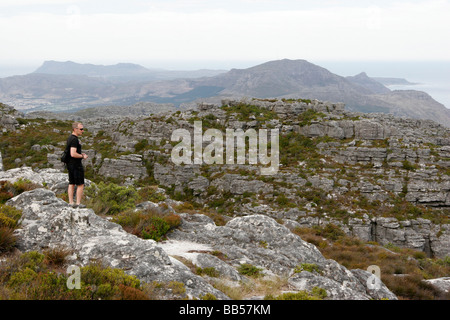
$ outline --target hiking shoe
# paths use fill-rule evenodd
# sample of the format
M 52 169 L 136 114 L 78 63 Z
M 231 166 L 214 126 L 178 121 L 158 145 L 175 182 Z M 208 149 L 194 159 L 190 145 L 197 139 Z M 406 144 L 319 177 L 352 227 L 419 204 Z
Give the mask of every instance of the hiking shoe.
M 77 208 L 79 206 L 75 204 L 69 204 L 69 207 L 73 208 Z
M 86 208 L 86 205 L 82 204 L 77 205 L 78 208 L 82 208 L 80 209 Z

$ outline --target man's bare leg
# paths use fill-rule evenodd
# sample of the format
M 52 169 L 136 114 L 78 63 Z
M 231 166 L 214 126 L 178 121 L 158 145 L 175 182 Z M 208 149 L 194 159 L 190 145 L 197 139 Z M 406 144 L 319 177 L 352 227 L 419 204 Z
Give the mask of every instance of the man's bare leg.
M 76 204 L 79 205 L 81 204 L 81 202 L 83 194 L 84 189 L 84 185 L 79 185 L 77 186 L 76 197 Z
M 75 185 L 70 185 L 69 183 L 68 190 L 68 194 L 69 204 L 71 205 L 75 204 L 73 203 L 74 197 L 74 193 Z

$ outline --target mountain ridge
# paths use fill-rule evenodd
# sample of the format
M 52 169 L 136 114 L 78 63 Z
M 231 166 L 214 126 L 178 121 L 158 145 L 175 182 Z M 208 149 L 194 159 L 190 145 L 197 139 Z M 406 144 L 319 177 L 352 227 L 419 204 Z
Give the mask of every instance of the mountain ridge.
M 135 74 L 140 74 L 150 72 L 150 70 L 137 64 L 127 63 L 120 63 L 113 65 L 108 65 L 82 64 L 71 61 L 60 62 L 52 60 L 46 61 L 37 69 L 32 73 L 57 74 L 74 74 L 81 75 L 104 76 L 115 76 Z
M 99 65 L 88 63 L 78 63 L 71 61 L 67 61 L 63 62 L 51 60 L 47 60 L 32 73 L 35 73 L 61 75 L 84 75 L 94 77 L 98 77 L 111 78 L 116 80 L 121 77 L 124 77 L 126 81 L 135 80 L 159 80 L 181 78 L 187 78 L 207 76 L 212 76 L 226 71 L 224 70 L 201 69 L 195 70 L 168 70 L 161 68 L 147 68 L 139 64 L 122 62 L 112 65 Z
M 93 65 L 68 62 L 46 62 L 32 74 L 10 77 L 0 79 L 0 101 L 22 110 L 31 109 L 39 111 L 64 111 L 106 105 L 132 105 L 139 102 L 172 103 L 178 106 L 191 103 L 218 101 L 225 98 L 253 97 L 258 98 L 299 98 L 343 102 L 349 111 L 391 113 L 396 115 L 419 119 L 430 119 L 449 127 L 450 122 L 450 110 L 429 96 L 422 95 L 410 90 L 401 94 L 395 93 L 363 72 L 352 77 L 345 77 L 335 74 L 324 68 L 304 60 L 283 59 L 271 61 L 245 69 L 234 69 L 211 76 L 182 77 L 187 75 L 181 71 L 165 75 L 138 65 L 124 63 L 111 66 L 97 66 L 88 71 Z M 82 74 L 46 74 L 41 72 L 65 72 L 74 67 Z

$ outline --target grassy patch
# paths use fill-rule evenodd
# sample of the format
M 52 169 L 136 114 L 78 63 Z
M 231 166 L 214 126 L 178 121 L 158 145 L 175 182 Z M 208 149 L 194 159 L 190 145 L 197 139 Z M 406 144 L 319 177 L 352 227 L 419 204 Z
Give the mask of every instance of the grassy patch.
M 41 253 L 34 251 L 21 254 L 15 254 L 8 257 L 0 265 L 0 300 L 152 300 L 169 299 L 173 300 L 186 299 L 186 290 L 183 284 L 175 281 L 146 283 L 131 275 L 126 274 L 123 270 L 104 266 L 94 262 L 80 269 L 80 289 L 69 289 L 67 284 L 70 276 L 66 269 L 67 265 L 65 258 L 70 251 L 61 248 L 55 248 Z
M 256 278 L 262 276 L 262 274 L 261 272 L 263 269 L 257 267 L 247 263 L 246 263 L 239 265 L 238 269 L 237 269 L 240 274 Z
M 153 209 L 149 209 L 145 210 L 141 210 L 137 211 L 133 210 L 127 210 L 115 216 L 112 221 L 121 225 L 126 231 L 144 239 L 152 239 L 156 241 L 161 241 L 169 231 L 179 226 L 181 222 L 180 216 L 172 213 L 162 213 Z
M 98 215 L 113 215 L 135 207 L 136 204 L 139 198 L 137 190 L 131 186 L 122 186 L 112 183 L 107 184 L 102 182 L 98 184 L 93 184 L 87 188 L 85 193 L 88 200 L 87 206 L 93 209 Z

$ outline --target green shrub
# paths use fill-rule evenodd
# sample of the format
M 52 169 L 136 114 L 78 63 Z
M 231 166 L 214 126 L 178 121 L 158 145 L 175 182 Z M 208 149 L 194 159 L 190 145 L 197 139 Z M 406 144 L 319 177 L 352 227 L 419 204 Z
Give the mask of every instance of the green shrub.
M 318 118 L 321 118 L 325 117 L 325 114 L 321 112 L 316 111 L 312 109 L 308 109 L 302 113 L 298 116 L 298 120 L 300 121 L 300 124 L 298 125 L 303 126 L 310 125 L 312 121 L 318 120 Z
M 127 231 L 135 235 L 144 239 L 152 239 L 159 242 L 170 230 L 179 226 L 181 222 L 180 216 L 172 213 L 160 213 L 154 210 L 148 209 L 150 210 L 139 210 L 141 211 L 129 210 L 125 211 L 114 217 L 112 221 L 121 225 Z
M 409 171 L 414 171 L 418 168 L 416 167 L 418 166 L 414 165 L 407 160 L 404 160 L 402 163 L 402 168 Z
M 280 206 L 285 206 L 289 203 L 289 199 L 283 194 L 282 194 L 280 195 L 276 198 L 277 205 L 278 204 Z
M 141 200 L 144 201 L 158 202 L 163 201 L 167 198 L 164 194 L 164 193 L 157 191 L 158 187 L 156 186 L 147 186 L 143 187 L 138 190 L 138 194 Z
M 45 256 L 42 254 L 36 251 L 31 251 L 22 254 L 19 260 L 19 265 L 23 268 L 29 268 L 35 271 L 38 271 L 44 269 L 44 262 Z
M 28 180 L 24 180 L 21 178 L 14 182 L 13 184 L 7 181 L 0 181 L 0 205 L 6 203 L 6 201 L 26 191 L 29 191 L 42 186 L 35 184 Z
M 334 224 L 330 223 L 325 226 L 322 227 L 316 226 L 313 228 L 315 229 L 317 234 L 333 241 L 336 241 L 346 235 L 344 231 L 338 226 Z
M 105 267 L 98 263 L 96 263 L 81 268 L 81 281 L 87 284 L 92 285 L 100 286 L 102 284 L 109 283 L 114 286 L 121 284 L 132 287 L 136 288 L 140 288 L 140 280 L 134 276 L 125 274 L 123 270 L 109 267 Z
M 313 289 L 311 291 L 312 295 L 317 297 L 321 299 L 325 299 L 327 296 L 327 291 L 325 289 L 318 287 L 313 287 Z
M 196 274 L 201 275 L 206 275 L 212 277 L 217 277 L 219 276 L 219 272 L 213 267 L 208 267 L 204 268 L 198 267 L 196 269 Z
M 317 165 L 322 157 L 317 152 L 316 144 L 317 144 L 316 140 L 305 136 L 295 132 L 289 132 L 289 133 L 280 135 L 279 139 L 280 153 L 280 162 L 284 165 L 297 165 L 300 160 L 306 162 L 309 167 L 313 167 Z
M 22 215 L 21 211 L 13 207 L 6 205 L 4 205 L 0 204 L 0 227 L 8 227 L 12 229 L 14 229 L 19 226 L 19 221 Z
M 86 189 L 86 195 L 89 199 L 88 202 L 88 206 L 92 208 L 97 214 L 113 215 L 131 208 L 134 208 L 138 199 L 138 194 L 136 189 L 131 186 L 122 186 L 112 183 L 106 184 L 101 182 L 97 185 L 94 184 L 87 188 Z
M 148 141 L 147 139 L 143 139 L 136 143 L 134 147 L 135 151 L 136 152 L 140 152 L 148 148 L 149 146 Z
M 319 269 L 318 265 L 314 264 L 304 263 L 298 266 L 294 269 L 294 273 L 299 273 L 303 271 L 313 272 L 317 272 L 317 273 L 321 274 L 321 270 Z
M 238 272 L 241 274 L 246 275 L 252 277 L 258 277 L 262 275 L 261 271 L 264 270 L 250 264 L 244 263 L 245 264 L 241 264 L 238 268 Z
M 169 225 L 165 220 L 160 217 L 151 217 L 148 219 L 148 223 L 144 225 L 141 231 L 142 237 L 145 239 L 152 239 L 156 241 L 160 241 L 162 236 L 163 236 L 170 230 L 170 226 Z
M 106 268 L 98 264 L 89 265 L 81 268 L 81 288 L 70 290 L 67 286 L 68 276 L 60 271 L 54 271 L 51 267 L 56 265 L 48 261 L 48 254 L 45 255 L 35 251 L 32 251 L 13 258 L 0 266 L 0 298 L 5 299 L 57 300 L 95 300 L 100 299 L 104 300 L 109 299 L 145 299 L 149 297 L 142 290 L 140 281 L 134 276 L 125 274 L 122 269 Z
M 36 272 L 31 269 L 27 267 L 23 270 L 16 272 L 12 274 L 8 282 L 8 286 L 13 288 L 28 284 L 35 278 L 37 277 L 37 272 Z
M 13 186 L 15 190 L 15 195 L 18 195 L 24 192 L 33 190 L 42 186 L 39 185 L 34 183 L 29 180 L 20 178 L 15 183 L 14 181 Z

